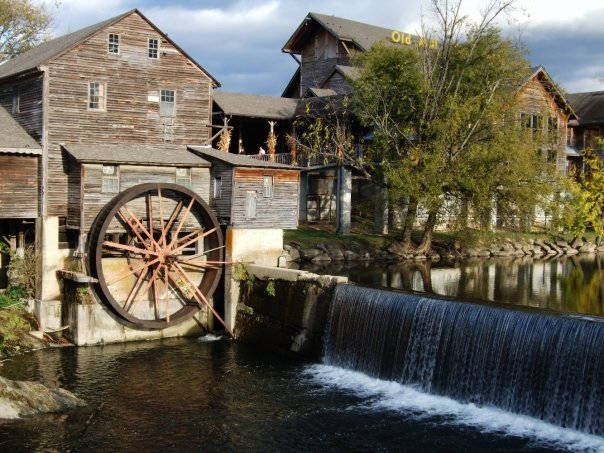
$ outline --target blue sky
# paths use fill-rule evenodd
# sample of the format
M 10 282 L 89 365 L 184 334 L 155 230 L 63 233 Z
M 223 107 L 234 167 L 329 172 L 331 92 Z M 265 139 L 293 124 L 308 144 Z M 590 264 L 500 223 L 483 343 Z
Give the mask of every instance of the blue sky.
M 310 11 L 337 16 L 417 34 L 423 17 L 428 17 L 430 0 L 391 0 L 376 2 L 349 0 L 204 0 L 200 1 L 186 0 L 61 0 L 55 15 L 54 34 L 58 36 L 122 13 L 136 7 L 221 82 L 222 90 L 272 95 L 280 95 L 296 69 L 296 64 L 290 56 L 281 52 L 281 48 Z M 528 59 L 532 65 L 543 65 L 560 87 L 569 92 L 604 90 L 604 2 L 600 0 L 517 0 L 515 13 L 505 18 L 500 25 L 511 36 L 520 37 L 529 50 Z M 489 0 L 463 0 L 463 10 L 471 16 L 476 14 Z

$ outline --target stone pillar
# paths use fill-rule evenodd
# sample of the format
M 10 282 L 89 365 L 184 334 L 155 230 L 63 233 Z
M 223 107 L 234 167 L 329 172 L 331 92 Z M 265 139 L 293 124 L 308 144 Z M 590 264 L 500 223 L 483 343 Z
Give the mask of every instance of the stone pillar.
M 41 329 L 61 327 L 61 290 L 56 272 L 62 268 L 65 253 L 59 250 L 58 217 L 41 217 L 36 220 L 36 243 L 35 248 L 38 259 L 38 263 L 35 313 L 39 321 Z
M 240 262 L 244 264 L 249 263 L 264 266 L 277 267 L 279 259 L 283 252 L 283 229 L 240 229 L 228 228 L 226 232 L 226 262 Z M 224 320 L 228 327 L 233 331 L 235 327 L 235 319 L 239 297 L 239 281 L 235 280 L 233 265 L 227 265 L 225 272 L 225 292 L 224 299 L 225 307 Z
M 351 206 L 352 184 L 352 174 L 349 168 L 342 166 L 338 168 L 337 206 L 337 234 L 346 234 L 350 233 L 351 227 Z

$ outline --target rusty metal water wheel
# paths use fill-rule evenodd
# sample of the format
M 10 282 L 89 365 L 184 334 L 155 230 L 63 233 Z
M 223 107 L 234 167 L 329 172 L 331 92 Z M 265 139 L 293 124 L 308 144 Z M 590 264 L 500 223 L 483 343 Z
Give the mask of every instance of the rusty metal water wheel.
M 223 265 L 223 239 L 219 224 L 206 203 L 193 191 L 175 184 L 162 183 L 137 185 L 117 195 L 97 216 L 90 233 L 88 259 L 90 274 L 97 279 L 96 292 L 105 304 L 123 320 L 138 327 L 159 329 L 174 325 L 192 317 L 206 305 L 224 326 L 223 321 L 209 302 L 219 282 Z

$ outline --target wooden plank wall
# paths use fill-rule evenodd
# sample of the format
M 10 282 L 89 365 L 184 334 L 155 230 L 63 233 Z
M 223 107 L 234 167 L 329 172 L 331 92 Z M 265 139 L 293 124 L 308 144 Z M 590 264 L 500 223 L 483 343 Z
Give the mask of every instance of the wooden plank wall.
M 284 170 L 235 168 L 235 181 L 233 189 L 233 200 L 231 224 L 236 228 L 279 228 L 288 229 L 297 228 L 298 224 L 299 194 L 299 172 Z M 256 191 L 257 196 L 256 219 L 246 219 L 246 191 Z M 263 179 L 264 175 L 272 175 L 274 184 L 273 191 L 273 197 L 265 198 L 263 194 Z
M 218 218 L 225 219 L 231 219 L 231 209 L 233 177 L 233 167 L 221 162 L 215 162 L 212 166 L 212 175 L 210 183 L 210 205 L 215 212 Z M 222 186 L 221 195 L 219 199 L 214 198 L 214 193 L 215 177 L 219 175 L 222 179 Z
M 99 33 L 49 64 L 49 191 L 49 215 L 67 215 L 67 173 L 59 143 L 127 143 L 156 144 L 164 142 L 165 130 L 164 118 L 159 117 L 159 95 L 161 89 L 176 90 L 176 115 L 173 128 L 173 143 L 201 143 L 208 138 L 211 107 L 212 80 L 168 42 L 162 39 L 153 28 L 137 14 L 133 13 L 119 22 Z M 107 102 L 106 111 L 88 111 L 88 83 L 93 81 L 107 84 Z M 120 55 L 107 53 L 107 42 L 108 33 L 120 34 Z M 148 59 L 148 38 L 160 38 L 160 59 Z
M 117 193 L 102 193 L 102 164 L 84 164 L 84 220 L 83 231 L 88 233 L 96 217 L 102 208 L 114 198 Z M 120 183 L 120 192 L 142 183 L 175 183 L 176 173 L 176 167 L 137 166 L 131 165 L 123 165 L 119 167 Z M 210 184 L 208 168 L 192 168 L 192 190 L 197 193 L 207 202 Z M 69 215 L 68 227 L 79 227 L 79 210 L 77 217 Z M 75 188 L 78 170 L 74 168 L 70 173 L 70 182 Z M 76 212 L 75 207 L 80 205 L 74 201 L 74 209 L 70 208 L 70 213 Z
M 548 140 L 544 133 L 544 146 L 548 148 L 556 151 L 556 170 L 564 175 L 566 171 L 566 155 L 565 151 L 566 143 L 566 135 L 568 120 L 568 114 L 560 111 L 559 107 L 540 81 L 535 78 L 528 83 L 524 85 L 518 93 L 518 108 L 519 114 L 522 113 L 541 115 L 547 123 L 547 117 L 558 117 L 558 139 L 557 143 L 547 143 Z
M 41 77 L 38 77 L 28 80 L 5 84 L 0 86 L 0 105 L 5 108 L 22 127 L 36 140 L 41 144 L 43 125 L 43 107 L 42 103 L 43 85 L 43 81 Z M 15 86 L 18 86 L 19 92 L 19 112 L 13 112 L 13 95 Z
M 349 65 L 350 61 L 345 50 L 335 37 L 323 29 L 318 29 L 316 39 L 310 38 L 302 50 L 301 59 L 302 63 L 301 68 L 301 95 L 310 87 L 319 87 L 320 83 L 326 78 L 336 65 Z
M 9 218 L 36 218 L 38 215 L 38 156 L 30 156 L 11 154 L 0 154 L 0 218 L 4 219 Z

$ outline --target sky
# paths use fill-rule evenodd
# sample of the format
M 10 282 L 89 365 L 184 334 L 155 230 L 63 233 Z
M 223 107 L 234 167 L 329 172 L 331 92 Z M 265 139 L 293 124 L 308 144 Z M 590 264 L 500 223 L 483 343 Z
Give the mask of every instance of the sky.
M 419 34 L 420 24 L 430 18 L 430 0 L 399 0 L 373 1 L 341 0 L 170 0 L 60 0 L 54 15 L 53 35 L 59 36 L 137 8 L 220 82 L 223 91 L 230 91 L 280 96 L 298 66 L 291 56 L 280 50 L 309 12 L 332 15 L 400 31 Z M 604 91 L 604 2 L 597 0 L 517 0 L 514 14 L 503 17 L 499 25 L 507 37 L 520 38 L 528 50 L 527 58 L 532 66 L 543 65 L 560 88 L 568 92 Z M 462 0 L 462 9 L 469 17 L 477 19 L 489 0 Z

